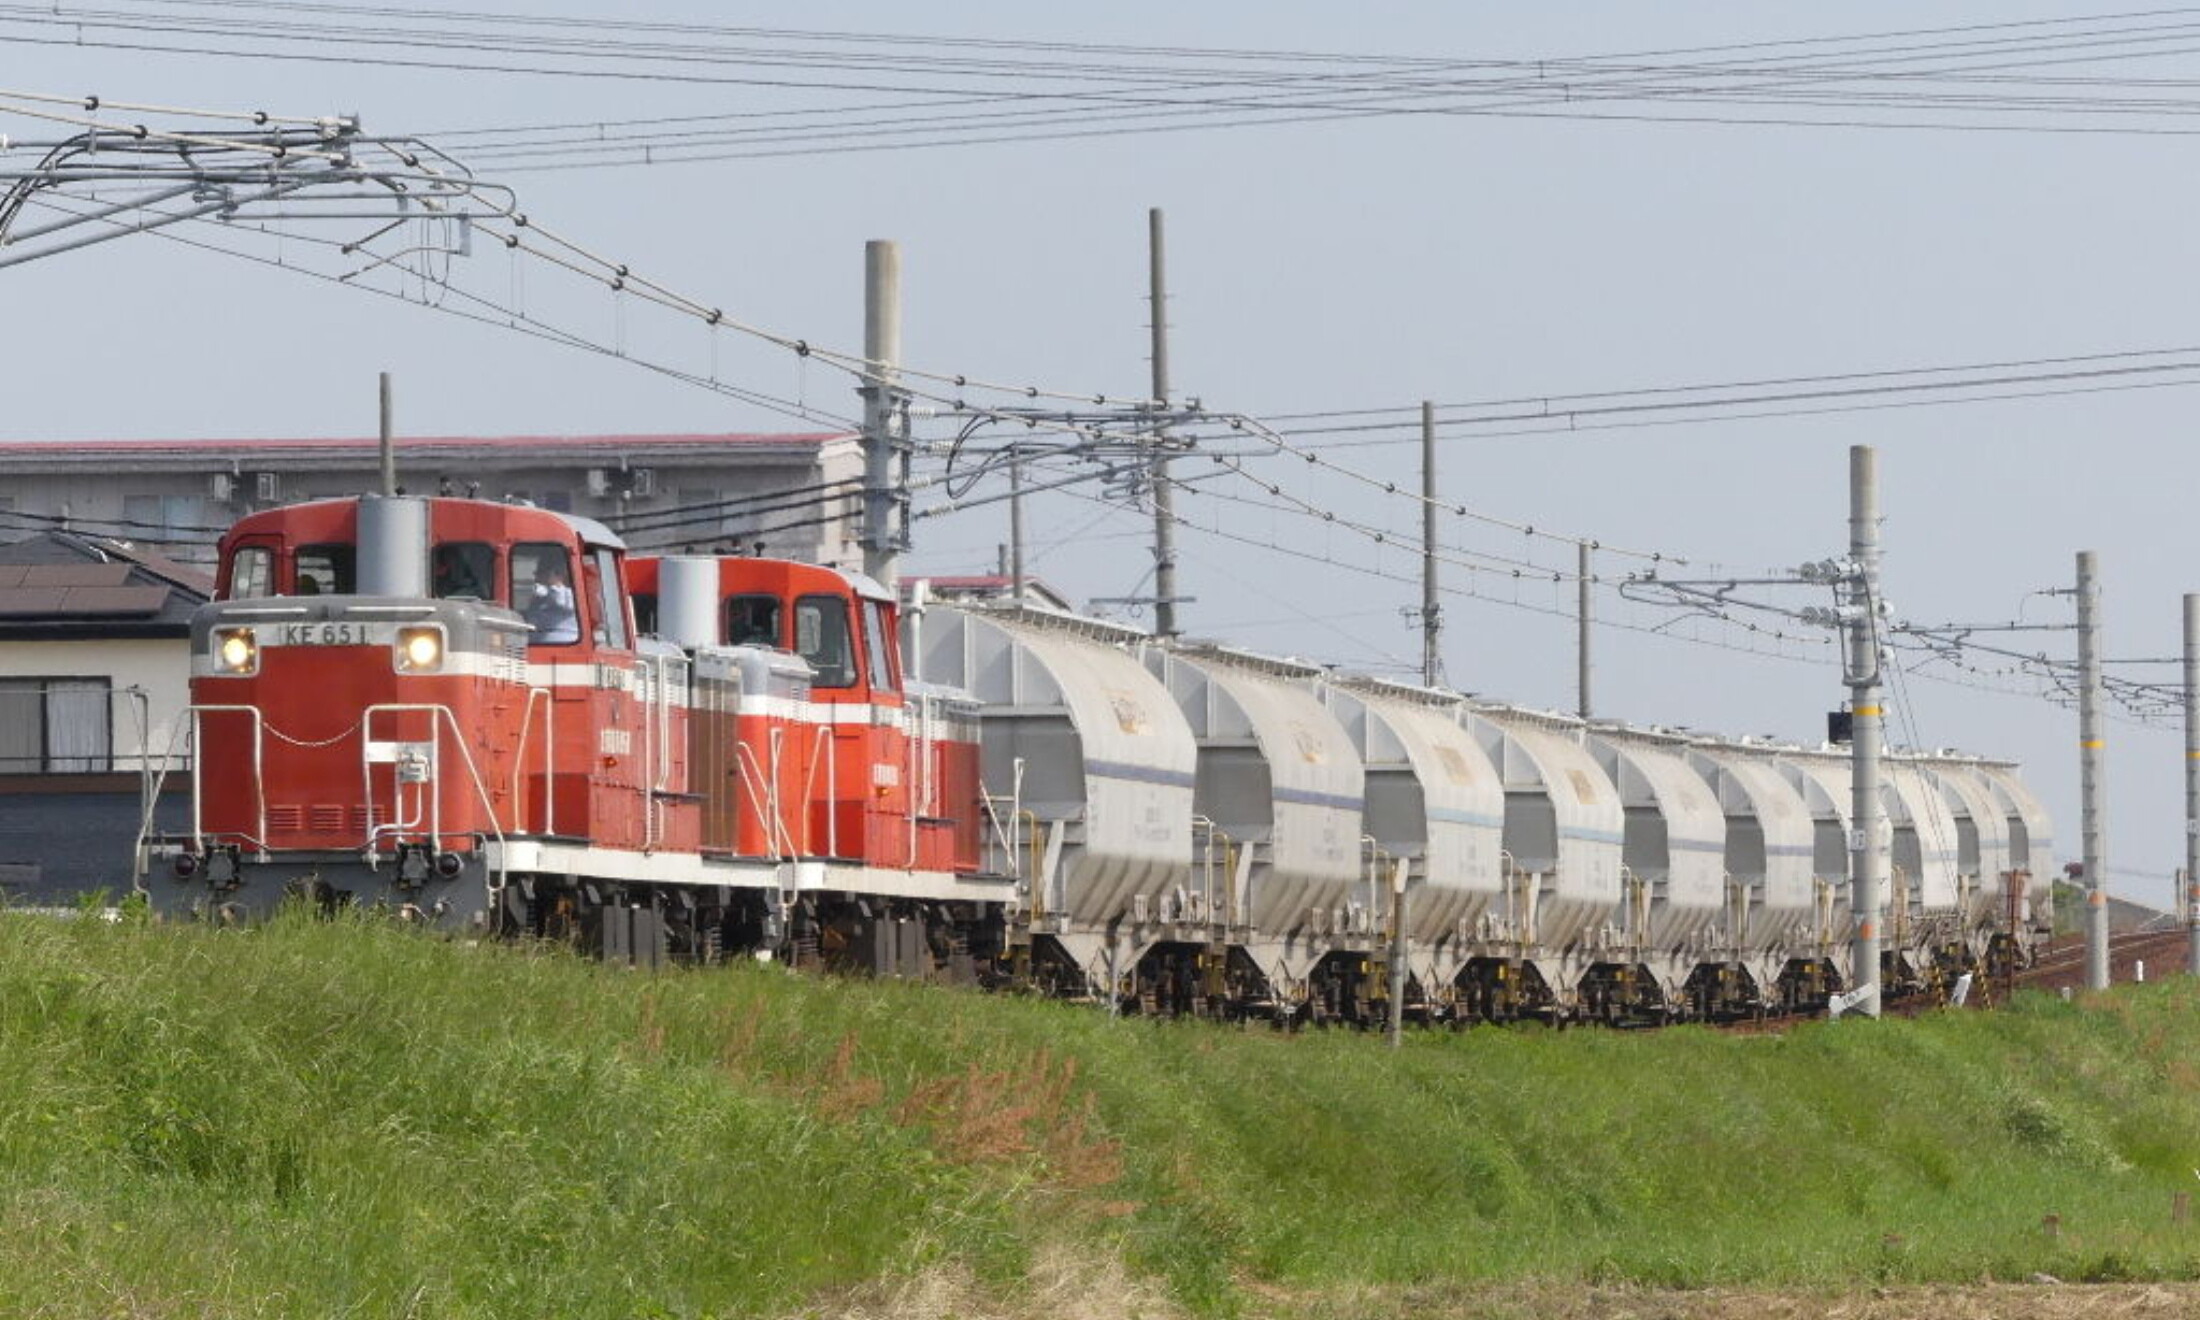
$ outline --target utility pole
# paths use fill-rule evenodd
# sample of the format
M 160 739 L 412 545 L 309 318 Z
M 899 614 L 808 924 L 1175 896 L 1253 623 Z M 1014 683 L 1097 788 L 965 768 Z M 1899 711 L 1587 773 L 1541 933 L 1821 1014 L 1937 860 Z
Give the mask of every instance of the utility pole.
M 864 509 L 861 537 L 864 572 L 892 592 L 897 586 L 899 552 L 907 548 L 906 514 L 907 438 L 900 433 L 905 421 L 900 409 L 899 371 L 901 356 L 900 273 L 898 245 L 890 240 L 870 240 L 865 247 L 865 382 L 857 389 L 863 400 Z
M 1012 447 L 1009 452 L 1010 514 L 1010 538 L 1008 570 L 1010 579 L 1012 600 L 1020 607 L 1026 600 L 1024 557 L 1025 539 L 1022 488 L 1021 457 Z
M 1442 624 L 1438 582 L 1435 441 L 1434 404 L 1424 399 L 1422 406 L 1423 599 L 1421 618 L 1424 644 L 1423 659 L 1423 685 L 1434 688 L 1442 678 L 1440 639 Z
M 1851 993 L 1863 993 L 1854 1010 L 1876 1019 L 1881 1007 L 1881 935 L 1879 922 L 1888 880 L 1887 825 L 1881 791 L 1881 761 L 1884 729 L 1878 627 L 1880 562 L 1878 493 L 1875 449 L 1860 445 L 1851 447 L 1851 561 L 1847 684 L 1851 688 L 1852 748 L 1852 906 Z
M 2186 594 L 2183 598 L 2183 620 L 2184 710 L 2185 716 L 2186 864 L 2180 879 L 2188 936 L 2188 972 L 2200 977 L 2200 595 Z
M 379 446 L 382 492 L 383 496 L 394 496 L 398 493 L 394 452 L 394 437 L 393 397 L 391 373 L 384 371 L 379 374 Z
M 1153 436 L 1155 447 L 1151 466 L 1154 518 L 1156 634 L 1166 640 L 1179 635 L 1172 487 L 1170 483 L 1167 430 L 1158 416 L 1168 410 L 1170 393 L 1167 344 L 1165 252 L 1163 211 L 1159 208 L 1149 209 L 1150 270 L 1151 390 L 1157 416 Z
M 1591 631 L 1592 625 L 1591 572 L 1591 548 L 1585 540 L 1578 544 L 1577 567 L 1578 602 L 1577 606 L 1578 716 L 1585 721 L 1592 717 L 1591 684 Z
M 2107 851 L 2105 833 L 2105 743 L 2102 726 L 2102 700 L 2101 629 L 2097 558 L 2093 551 L 2079 551 L 2076 560 L 2081 776 L 2081 833 L 2084 874 L 2087 882 L 2086 957 L 2087 988 L 2096 991 L 2107 988 L 2110 977 L 2107 919 Z

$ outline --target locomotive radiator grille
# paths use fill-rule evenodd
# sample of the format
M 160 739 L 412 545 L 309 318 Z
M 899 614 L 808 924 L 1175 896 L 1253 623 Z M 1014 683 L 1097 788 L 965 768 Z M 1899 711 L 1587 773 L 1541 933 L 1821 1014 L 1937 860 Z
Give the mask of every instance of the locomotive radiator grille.
M 270 804 L 267 808 L 267 823 L 271 831 L 365 836 L 371 826 L 388 823 L 388 812 L 378 809 L 371 812 L 365 805 L 320 803 L 308 804 Z

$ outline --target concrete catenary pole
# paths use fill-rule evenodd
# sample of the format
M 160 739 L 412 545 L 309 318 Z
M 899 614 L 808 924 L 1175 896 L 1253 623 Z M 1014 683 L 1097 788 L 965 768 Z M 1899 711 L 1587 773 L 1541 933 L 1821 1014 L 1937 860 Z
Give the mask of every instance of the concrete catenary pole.
M 898 414 L 901 352 L 900 265 L 898 245 L 890 240 L 870 240 L 865 249 L 865 377 L 858 391 L 863 400 L 864 513 L 860 542 L 864 555 L 864 573 L 891 590 L 896 587 L 899 553 L 906 543 L 898 515 L 907 491 L 897 477 L 897 462 L 902 446 Z
M 1023 506 L 1021 456 L 1012 448 L 1009 455 L 1010 511 L 1011 524 L 1008 568 L 1011 598 L 1019 606 L 1026 600 L 1024 556 L 1025 550 L 1025 532 Z
M 1585 721 L 1592 717 L 1591 660 L 1592 607 L 1591 585 L 1592 581 L 1591 548 L 1586 541 L 1577 545 L 1577 633 L 1577 715 Z
M 2183 645 L 2185 730 L 2186 856 L 2181 895 L 2188 932 L 2188 972 L 2200 977 L 2200 595 L 2186 594 L 2183 598 Z
M 394 452 L 394 426 L 392 381 L 391 372 L 379 372 L 379 447 L 382 493 L 385 497 L 397 494 L 397 482 Z
M 1850 983 L 1852 992 L 1866 991 L 1853 1010 L 1876 1018 L 1880 1011 L 1881 913 L 1885 905 L 1888 874 L 1887 825 L 1881 790 L 1881 762 L 1884 728 L 1878 631 L 1880 559 L 1876 450 L 1862 445 L 1851 447 L 1851 557 L 1854 567 L 1850 596 L 1853 615 L 1848 622 L 1848 671 L 1852 724 L 1852 911 L 1854 923 Z
M 2105 743 L 2102 714 L 2101 625 L 2097 557 L 2094 551 L 2079 551 L 2076 556 L 2081 794 L 2081 834 L 2084 875 L 2087 882 L 2086 939 L 2086 984 L 2090 990 L 2106 989 L 2110 979 L 2107 912 L 2107 851 L 2105 831 Z
M 1156 635 L 1171 639 L 1179 634 L 1176 562 L 1174 543 L 1173 491 L 1170 480 L 1166 427 L 1157 419 L 1154 435 L 1155 448 L 1151 468 L 1153 493 L 1156 618 Z M 1164 412 L 1169 408 L 1170 388 L 1167 341 L 1165 248 L 1163 211 L 1159 208 L 1149 209 L 1150 271 L 1151 372 L 1153 405 Z
M 1421 620 L 1424 640 L 1422 674 L 1424 685 L 1436 687 L 1442 678 L 1441 648 L 1440 643 L 1442 624 L 1438 577 L 1437 520 L 1437 492 L 1434 408 L 1433 401 L 1422 402 L 1422 452 L 1423 598 Z

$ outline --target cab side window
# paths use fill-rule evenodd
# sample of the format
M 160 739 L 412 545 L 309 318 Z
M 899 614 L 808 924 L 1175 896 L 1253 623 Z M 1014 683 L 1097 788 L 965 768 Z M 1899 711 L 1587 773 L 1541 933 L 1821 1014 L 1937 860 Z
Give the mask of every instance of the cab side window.
M 437 598 L 494 599 L 495 551 L 489 544 L 481 542 L 447 542 L 436 545 L 432 555 L 432 591 Z
M 847 688 L 856 684 L 856 672 L 846 602 L 836 595 L 801 596 L 794 607 L 795 650 L 815 671 L 813 686 L 819 688 Z
M 622 584 L 623 580 L 615 551 L 601 546 L 589 549 L 589 576 L 600 622 L 599 643 L 621 651 L 631 646 Z
M 226 593 L 228 599 L 263 597 L 273 594 L 272 573 L 273 557 L 270 549 L 254 546 L 239 548 L 233 555 Z
M 352 594 L 355 588 L 355 549 L 349 544 L 325 544 L 299 547 L 294 557 L 295 591 L 298 595 L 332 594 L 345 595 Z
M 530 626 L 529 645 L 564 645 L 579 641 L 577 602 L 568 550 L 564 545 L 555 543 L 517 543 L 510 553 L 510 602 Z
M 882 601 L 866 601 L 863 606 L 866 647 L 871 688 L 875 692 L 895 691 L 897 687 L 891 657 L 893 646 L 887 608 Z

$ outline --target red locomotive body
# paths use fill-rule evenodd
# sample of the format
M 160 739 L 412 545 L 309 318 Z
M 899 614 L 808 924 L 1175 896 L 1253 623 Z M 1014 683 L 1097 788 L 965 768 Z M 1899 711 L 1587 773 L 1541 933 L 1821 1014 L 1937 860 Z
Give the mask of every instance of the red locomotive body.
M 465 500 L 369 497 L 304 504 L 247 516 L 222 541 L 217 598 L 194 619 L 191 725 L 197 770 L 190 836 L 153 842 L 172 875 L 148 887 L 161 909 L 237 918 L 270 908 L 287 893 L 386 905 L 439 927 L 574 935 L 617 957 L 714 956 L 726 948 L 778 951 L 899 973 L 974 972 L 998 945 L 1008 880 L 977 875 L 980 792 L 974 705 L 952 693 L 903 684 L 894 602 L 868 581 L 824 568 L 765 560 L 636 560 L 606 527 L 546 510 Z M 685 580 L 693 620 L 669 641 L 637 631 L 628 573 L 655 617 L 660 578 Z
M 975 708 L 945 692 L 906 684 L 901 669 L 897 604 L 879 585 L 859 576 L 808 564 L 763 558 L 657 559 L 637 555 L 628 565 L 629 583 L 641 612 L 699 655 L 712 645 L 766 649 L 800 658 L 810 673 L 806 698 L 746 693 L 738 723 L 742 763 L 753 781 L 774 786 L 776 795 L 755 805 L 770 828 L 742 841 L 743 853 L 777 840 L 801 856 L 840 859 L 879 868 L 970 873 L 977 869 L 982 810 Z M 666 591 L 707 592 L 707 599 L 667 603 Z

